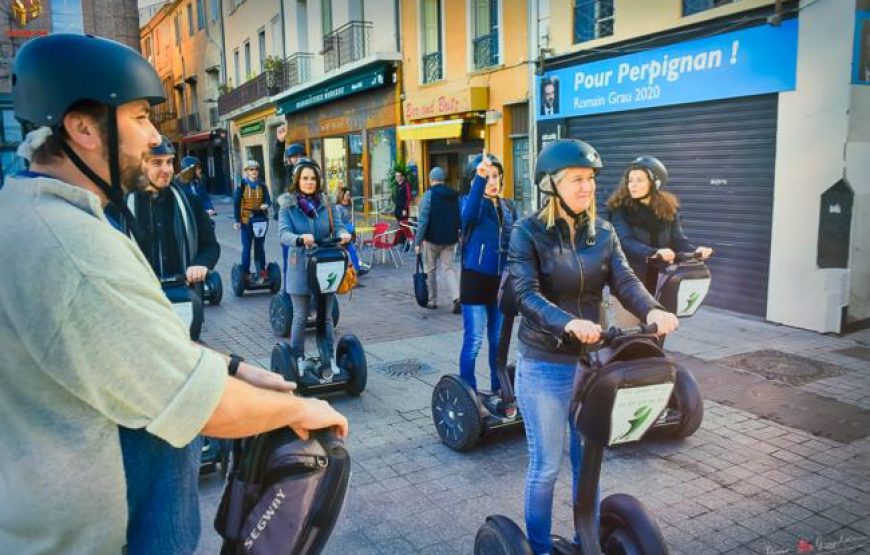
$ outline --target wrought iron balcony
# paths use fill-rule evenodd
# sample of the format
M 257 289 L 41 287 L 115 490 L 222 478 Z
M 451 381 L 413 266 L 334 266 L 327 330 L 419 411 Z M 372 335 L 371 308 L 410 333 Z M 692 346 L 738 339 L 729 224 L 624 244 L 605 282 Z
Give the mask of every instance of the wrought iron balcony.
M 314 56 L 310 53 L 299 52 L 287 57 L 284 61 L 284 81 L 282 89 L 288 89 L 297 85 L 308 81 L 311 76 L 311 61 Z
M 311 66 L 312 54 L 299 52 L 284 59 L 278 69 L 271 71 L 265 71 L 237 88 L 221 95 L 218 99 L 217 113 L 222 116 L 243 106 L 273 95 L 309 80 L 311 76 Z
M 495 31 L 490 33 L 473 39 L 473 60 L 475 69 L 480 69 L 496 65 L 498 64 L 498 35 Z
M 443 78 L 441 56 L 441 52 L 425 53 L 422 59 L 423 77 L 423 82 L 426 83 L 437 81 Z
M 371 22 L 363 21 L 351 21 L 323 37 L 323 49 L 321 53 L 324 57 L 324 71 L 328 72 L 347 64 L 364 58 L 370 51 L 370 34 L 373 26 Z
M 221 116 L 225 115 L 241 107 L 261 99 L 269 96 L 266 73 L 264 72 L 234 89 L 220 96 L 218 100 L 218 111 Z

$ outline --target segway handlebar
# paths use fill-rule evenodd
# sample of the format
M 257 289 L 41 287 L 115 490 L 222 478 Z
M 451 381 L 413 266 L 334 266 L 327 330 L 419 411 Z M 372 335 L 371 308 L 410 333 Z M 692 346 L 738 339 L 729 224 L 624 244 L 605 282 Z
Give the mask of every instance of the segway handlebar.
M 332 236 L 322 239 L 316 239 L 313 246 L 314 248 L 327 247 L 333 247 L 339 245 L 341 241 L 338 237 Z
M 694 251 L 688 252 L 675 252 L 674 263 L 679 263 L 694 260 L 701 260 L 702 258 L 701 253 Z M 662 263 L 664 262 L 660 254 L 657 253 L 647 258 L 647 262 L 652 263 Z
M 658 330 L 657 324 L 641 324 L 640 325 L 626 328 L 611 327 L 602 334 L 600 341 L 601 344 L 606 346 L 615 340 L 622 337 L 632 335 L 632 336 L 637 335 L 643 336 L 650 335 L 656 335 Z
M 161 286 L 188 285 L 186 274 L 182 273 L 178 273 L 165 276 L 160 278 L 160 282 Z

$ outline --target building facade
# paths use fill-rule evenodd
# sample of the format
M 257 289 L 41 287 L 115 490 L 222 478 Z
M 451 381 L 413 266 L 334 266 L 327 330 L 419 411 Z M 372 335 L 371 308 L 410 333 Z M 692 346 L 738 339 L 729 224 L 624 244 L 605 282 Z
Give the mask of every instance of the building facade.
M 540 73 L 534 83 L 537 147 L 563 136 L 587 140 L 598 148 L 606 165 L 598 180 L 598 201 L 601 206 L 617 185 L 627 164 L 637 155 L 657 155 L 670 169 L 669 189 L 681 198 L 684 227 L 694 243 L 712 246 L 717 253 L 710 261 L 714 281 L 707 303 L 790 325 L 825 332 L 841 332 L 870 319 L 870 260 L 867 256 L 870 182 L 864 177 L 870 155 L 870 89 L 853 78 L 853 65 L 860 63 L 860 23 L 868 12 L 864 1 L 803 2 L 676 0 L 651 3 L 640 0 L 578 0 L 574 4 L 533 1 L 532 49 L 540 60 Z
M 529 153 L 528 122 L 529 74 L 527 2 L 523 1 L 491 0 L 409 0 L 402 3 L 403 71 L 403 125 L 399 127 L 398 139 L 404 141 L 409 159 L 419 161 L 421 175 L 426 175 L 431 167 L 438 166 L 447 171 L 447 181 L 456 189 L 467 190 L 469 183 L 465 176 L 467 163 L 485 148 L 503 162 L 505 170 L 505 194 L 513 197 L 523 214 L 531 209 L 531 187 L 528 179 Z

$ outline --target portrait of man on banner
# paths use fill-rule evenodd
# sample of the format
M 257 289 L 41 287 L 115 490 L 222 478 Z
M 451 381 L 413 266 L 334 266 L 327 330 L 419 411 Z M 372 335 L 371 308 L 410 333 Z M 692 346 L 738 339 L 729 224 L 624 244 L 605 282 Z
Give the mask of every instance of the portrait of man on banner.
M 541 80 L 541 109 L 540 114 L 543 116 L 559 114 L 559 79 L 555 76 L 545 78 Z

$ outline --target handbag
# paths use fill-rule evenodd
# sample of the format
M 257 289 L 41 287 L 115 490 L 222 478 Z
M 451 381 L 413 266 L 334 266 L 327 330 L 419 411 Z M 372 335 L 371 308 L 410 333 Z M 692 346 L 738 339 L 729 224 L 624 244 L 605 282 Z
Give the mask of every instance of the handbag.
M 413 275 L 414 292 L 416 303 L 421 307 L 425 308 L 428 304 L 429 298 L 427 275 L 423 270 L 422 254 L 418 253 L 416 259 L 416 269 Z
M 343 278 L 336 291 L 337 294 L 346 294 L 351 292 L 358 282 L 358 278 L 355 270 L 351 264 L 348 264 Z M 334 226 L 334 221 L 331 206 L 325 194 L 326 204 L 326 209 L 328 214 L 330 226 L 330 235 L 334 235 L 335 231 Z

